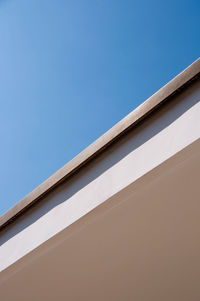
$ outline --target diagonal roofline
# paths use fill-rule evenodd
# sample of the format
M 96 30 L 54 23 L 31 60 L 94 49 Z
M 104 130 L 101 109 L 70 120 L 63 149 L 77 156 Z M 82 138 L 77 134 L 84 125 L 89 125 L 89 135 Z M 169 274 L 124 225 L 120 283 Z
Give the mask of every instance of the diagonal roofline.
M 146 117 L 159 106 L 187 86 L 200 75 L 200 58 L 199 58 L 182 72 L 160 89 L 143 103 L 115 125 L 103 135 L 85 149 L 45 181 L 36 188 L 0 217 L 0 230 L 22 213 L 46 194 L 77 171 L 83 166 L 103 151 L 112 143 L 118 139 L 142 120 Z

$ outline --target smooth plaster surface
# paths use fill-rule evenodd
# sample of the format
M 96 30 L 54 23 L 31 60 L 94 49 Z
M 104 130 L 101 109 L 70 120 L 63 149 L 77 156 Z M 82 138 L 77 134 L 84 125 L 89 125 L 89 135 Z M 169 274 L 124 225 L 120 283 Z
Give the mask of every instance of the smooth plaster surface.
M 47 195 L 44 199 L 3 230 L 0 235 L 0 268 L 3 270 L 70 225 L 126 187 L 187 146 L 191 144 L 200 137 L 200 84 L 199 81 L 194 83 L 179 95 L 164 105 L 155 112 L 141 124 L 85 167 L 76 174 Z
M 57 300 L 84 301 L 92 300 L 119 301 L 123 300 L 128 301 L 173 301 L 198 301 L 200 297 L 200 288 L 199 284 L 200 272 L 200 204 L 199 200 L 200 188 L 199 184 L 200 170 L 200 139 L 199 139 L 121 191 L 67 228 L 11 266 L 0 274 L 0 285 L 1 299 L 5 301 L 35 301 L 44 300 L 53 301 Z

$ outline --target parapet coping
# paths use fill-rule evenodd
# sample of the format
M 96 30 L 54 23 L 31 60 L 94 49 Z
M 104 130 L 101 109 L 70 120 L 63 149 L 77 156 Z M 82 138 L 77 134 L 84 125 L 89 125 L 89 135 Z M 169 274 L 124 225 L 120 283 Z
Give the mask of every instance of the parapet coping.
M 26 210 L 36 202 L 40 200 L 43 196 L 53 189 L 70 176 L 76 172 L 82 167 L 107 148 L 112 143 L 118 139 L 145 118 L 153 111 L 158 108 L 161 104 L 168 100 L 182 89 L 191 84 L 192 81 L 200 75 L 200 58 L 199 58 L 182 72 L 160 89 L 143 103 L 115 125 L 109 130 L 75 157 L 31 192 L 0 217 L 0 230 L 3 228 Z

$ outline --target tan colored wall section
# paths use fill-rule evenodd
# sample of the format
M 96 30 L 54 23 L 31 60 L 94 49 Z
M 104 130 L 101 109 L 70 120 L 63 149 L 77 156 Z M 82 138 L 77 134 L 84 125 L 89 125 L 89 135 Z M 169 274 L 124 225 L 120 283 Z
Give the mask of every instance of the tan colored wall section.
M 0 274 L 0 285 L 1 299 L 5 301 L 45 300 L 52 301 L 58 300 L 83 301 L 93 300 L 98 301 L 119 301 L 123 300 L 154 301 L 167 301 L 171 300 L 196 301 L 200 300 L 200 288 L 199 284 L 200 274 L 200 205 L 199 198 L 200 190 L 199 186 L 200 170 L 200 139 L 129 186 L 109 200 L 57 235 Z

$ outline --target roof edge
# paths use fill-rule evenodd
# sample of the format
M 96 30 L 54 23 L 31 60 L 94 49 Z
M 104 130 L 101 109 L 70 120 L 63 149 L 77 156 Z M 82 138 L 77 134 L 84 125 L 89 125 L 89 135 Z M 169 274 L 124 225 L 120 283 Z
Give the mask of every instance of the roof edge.
M 0 217 L 0 230 L 22 213 L 47 193 L 78 170 L 105 149 L 112 143 L 146 117 L 160 105 L 193 81 L 197 77 L 200 75 L 200 58 L 199 58 L 182 72 L 164 86 L 124 118 L 115 125 L 103 135 L 85 149 L 55 173 L 46 180 Z

